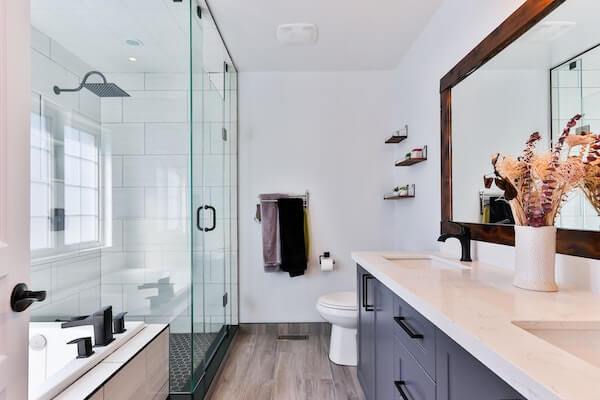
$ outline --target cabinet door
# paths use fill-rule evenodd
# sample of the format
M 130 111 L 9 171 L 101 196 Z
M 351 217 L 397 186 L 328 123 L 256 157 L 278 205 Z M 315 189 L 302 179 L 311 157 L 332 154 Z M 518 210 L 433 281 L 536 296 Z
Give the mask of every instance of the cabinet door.
M 374 392 L 375 384 L 374 380 L 375 376 L 375 323 L 374 300 L 374 294 L 373 290 L 376 285 L 376 280 L 358 265 L 357 281 L 359 309 L 358 336 L 358 363 L 357 374 L 367 400 L 375 400 Z
M 380 283 L 377 283 L 374 288 L 375 296 L 375 358 L 376 362 L 375 369 L 375 399 L 382 400 L 396 399 L 398 394 L 395 384 L 394 367 L 396 355 L 394 349 L 394 294 L 387 287 Z
M 436 354 L 437 400 L 451 400 L 455 399 L 468 400 L 517 400 L 526 399 L 522 396 L 484 365 L 442 332 L 438 330 L 436 334 Z

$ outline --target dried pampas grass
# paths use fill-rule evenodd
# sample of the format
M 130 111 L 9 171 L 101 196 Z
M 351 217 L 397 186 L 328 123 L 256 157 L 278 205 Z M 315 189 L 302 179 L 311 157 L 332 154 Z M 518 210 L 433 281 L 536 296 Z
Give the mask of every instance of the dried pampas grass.
M 583 185 L 584 179 L 588 175 L 587 163 L 589 151 L 580 151 L 577 156 L 570 156 L 573 148 L 577 146 L 593 146 L 595 142 L 598 146 L 594 151 L 600 151 L 600 143 L 593 141 L 589 138 L 569 135 L 571 129 L 582 116 L 578 114 L 569 121 L 552 152 L 542 153 L 534 153 L 535 145 L 542 138 L 538 132 L 531 134 L 520 157 L 516 159 L 512 157 L 497 154 L 492 157 L 492 162 L 497 177 L 496 182 L 498 187 L 505 191 L 505 197 L 509 201 L 516 223 L 520 225 L 537 227 L 544 226 L 553 226 L 555 219 L 568 195 L 574 189 Z

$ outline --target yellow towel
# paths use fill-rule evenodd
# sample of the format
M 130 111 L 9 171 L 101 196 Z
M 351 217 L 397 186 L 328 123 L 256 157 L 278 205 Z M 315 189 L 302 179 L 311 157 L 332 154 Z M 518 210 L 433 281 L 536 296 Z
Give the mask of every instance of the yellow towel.
M 309 222 L 308 211 L 305 207 L 304 210 L 304 231 L 305 249 L 307 262 L 308 262 L 310 254 L 310 229 Z
M 488 223 L 490 222 L 491 210 L 490 205 L 485 205 L 483 208 L 482 223 Z

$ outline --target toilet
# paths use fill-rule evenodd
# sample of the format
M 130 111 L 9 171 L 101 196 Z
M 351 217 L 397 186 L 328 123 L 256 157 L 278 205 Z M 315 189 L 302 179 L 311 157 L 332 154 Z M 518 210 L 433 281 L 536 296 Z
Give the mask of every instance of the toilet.
M 316 307 L 321 316 L 332 324 L 329 351 L 329 357 L 332 362 L 336 364 L 348 366 L 357 366 L 357 334 L 358 312 L 357 296 L 356 292 L 348 291 L 343 292 L 336 292 L 324 295 L 319 298 Z

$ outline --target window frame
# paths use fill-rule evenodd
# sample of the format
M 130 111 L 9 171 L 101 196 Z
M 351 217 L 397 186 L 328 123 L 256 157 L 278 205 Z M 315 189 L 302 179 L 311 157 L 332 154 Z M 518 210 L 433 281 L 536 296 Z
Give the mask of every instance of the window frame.
M 43 261 L 66 258 L 86 252 L 102 248 L 104 246 L 105 236 L 102 228 L 104 224 L 103 182 L 104 172 L 102 148 L 102 128 L 101 123 L 78 111 L 69 109 L 49 99 L 37 91 L 32 91 L 32 102 L 35 95 L 40 106 L 38 111 L 31 109 L 31 113 L 39 112 L 41 124 L 40 128 L 43 133 L 47 132 L 45 122 L 51 119 L 56 126 L 48 133 L 49 139 L 49 168 L 48 173 L 50 185 L 50 201 L 48 205 L 51 210 L 55 208 L 66 209 L 65 193 L 66 189 L 65 174 L 65 128 L 69 127 L 86 133 L 95 137 L 96 166 L 97 210 L 96 240 L 85 241 L 69 244 L 65 243 L 65 230 L 59 231 L 50 231 L 49 248 L 30 249 L 32 264 Z M 62 180 L 57 172 L 57 158 L 62 156 Z M 62 153 L 57 153 L 57 148 L 62 146 Z M 62 194 L 57 193 L 60 187 Z M 78 188 L 86 188 L 80 184 Z M 30 186 L 32 182 L 30 173 Z M 62 132 L 57 131 L 62 128 Z

